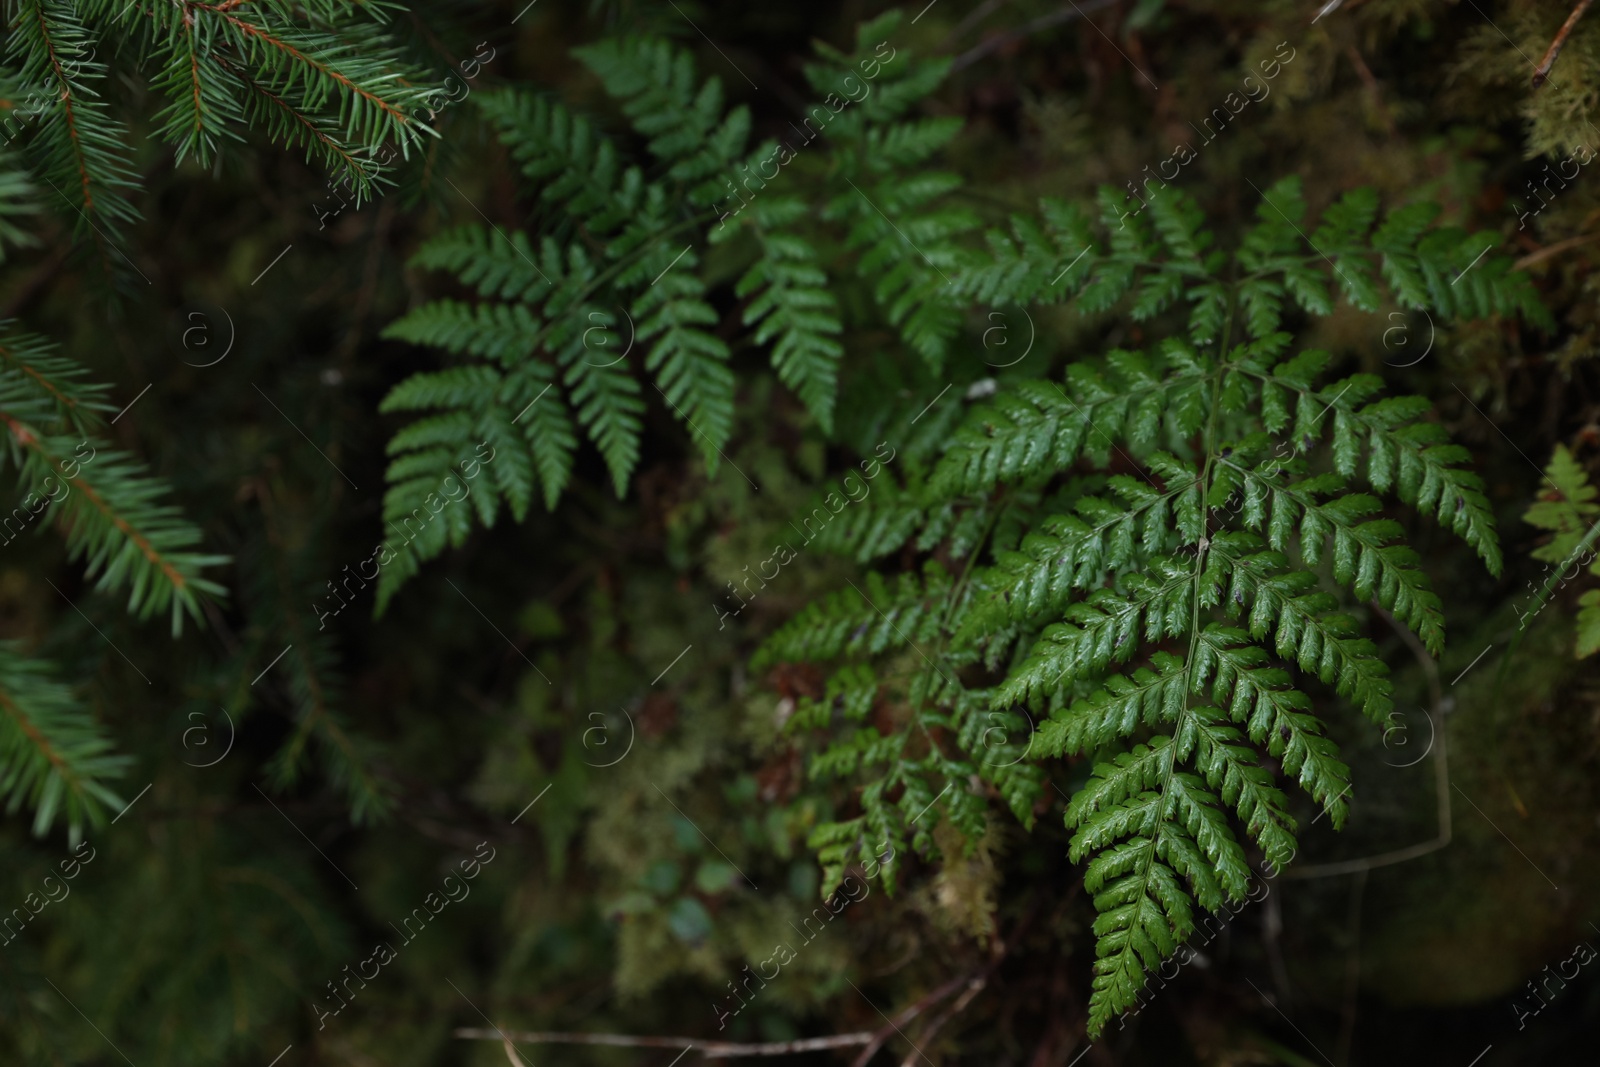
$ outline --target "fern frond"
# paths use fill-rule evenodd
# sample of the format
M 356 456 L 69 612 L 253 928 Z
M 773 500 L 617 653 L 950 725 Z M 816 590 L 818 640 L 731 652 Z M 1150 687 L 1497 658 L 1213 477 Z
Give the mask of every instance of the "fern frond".
M 1523 515 L 1524 522 L 1552 532 L 1552 539 L 1529 554 L 1533 558 L 1566 567 L 1575 562 L 1575 557 L 1593 545 L 1600 506 L 1594 502 L 1598 492 L 1590 482 L 1587 472 L 1564 445 L 1558 444 L 1544 473 L 1552 488 L 1543 491 Z M 1575 656 L 1582 659 L 1600 651 L 1600 589 L 1588 589 L 1580 595 L 1574 620 L 1576 629 Z M 1537 600 L 1539 607 L 1556 583 L 1569 581 L 1572 573 L 1559 571 L 1547 577 Z M 1594 562 L 1590 551 L 1589 574 L 1600 578 L 1600 562 Z
M 836 665 L 827 708 L 808 705 L 805 723 L 834 737 L 810 762 L 833 777 L 863 779 L 861 819 L 818 833 L 830 871 L 864 826 L 919 843 L 882 792 L 959 774 L 987 733 L 980 710 L 1008 732 L 1026 710 L 1049 715 L 1016 762 L 1048 775 L 1050 759 L 1093 758 L 1093 775 L 1070 800 L 1065 819 L 1099 915 L 1089 1033 L 1135 1005 L 1148 973 L 1194 929 L 1196 908 L 1213 912 L 1244 895 L 1247 841 L 1278 867 L 1295 854 L 1294 822 L 1277 776 L 1292 780 L 1340 827 L 1352 785 L 1321 709 L 1297 682 L 1309 674 L 1381 724 L 1394 708 L 1389 668 L 1335 589 L 1393 613 L 1436 655 L 1444 645 L 1443 609 L 1386 498 L 1450 528 L 1497 574 L 1502 558 L 1483 484 L 1419 398 L 1384 396 L 1382 380 L 1362 373 L 1322 385 L 1332 357 L 1315 349 L 1296 352 L 1283 322 L 1293 306 L 1314 317 L 1331 313 L 1335 295 L 1374 308 L 1387 285 L 1401 302 L 1453 316 L 1515 313 L 1543 322 L 1530 285 L 1483 237 L 1434 226 L 1432 208 L 1398 208 L 1380 223 L 1376 196 L 1349 193 L 1314 222 L 1293 179 L 1272 186 L 1236 247 L 1221 250 L 1193 201 L 1169 189 L 1142 202 L 1102 189 L 1097 223 L 1082 209 L 1045 203 L 1042 221 L 1019 215 L 986 235 L 987 249 L 964 248 L 952 294 L 964 300 L 1075 301 L 1076 310 L 1178 327 L 1148 353 L 1117 350 L 1073 360 L 1063 383 L 1026 378 L 1006 383 L 939 444 L 933 474 L 919 475 L 829 534 L 828 547 L 864 561 L 897 552 L 968 561 L 960 577 L 924 584 L 908 573 L 865 577 L 886 615 L 905 622 L 898 636 L 854 589 L 811 603 L 761 648 L 755 666 L 791 659 Z M 1024 824 L 1039 776 L 1005 777 L 978 771 Z M 861 717 L 887 695 L 905 722 Z M 998 679 L 988 688 L 968 688 L 980 665 Z M 969 820 L 967 789 L 950 818 Z
M 697 87 L 692 55 L 664 40 L 632 37 L 606 40 L 575 50 L 575 54 L 599 77 L 610 95 L 619 100 L 637 132 L 647 137 L 650 154 L 669 165 L 667 178 L 690 185 L 689 202 L 703 208 L 725 195 L 712 176 L 728 171 L 745 149 L 750 129 L 750 113 L 743 105 L 726 112 L 720 78 L 710 77 Z
M 867 574 L 863 589 L 842 590 L 811 604 L 767 640 L 753 662 L 755 668 L 779 661 L 814 661 L 835 659 L 848 651 L 874 654 L 934 639 L 940 622 L 938 610 L 951 586 L 950 575 L 936 563 L 930 561 L 923 576 L 901 575 L 892 586 L 876 573 Z
M 537 184 L 540 199 L 560 213 L 581 221 L 594 233 L 611 234 L 628 217 L 617 192 L 622 184 L 635 188 L 642 180 L 636 167 L 624 172 L 616 147 L 587 120 L 542 97 L 509 91 L 481 93 L 474 99 L 523 168 L 524 175 Z
M 821 45 L 818 50 L 830 62 L 807 65 L 806 76 L 825 101 L 808 112 L 807 129 L 814 122 L 837 144 L 838 172 L 843 180 L 824 209 L 823 218 L 847 224 L 846 248 L 862 250 L 854 266 L 859 279 L 871 283 L 874 300 L 908 345 L 934 370 L 941 367 L 964 316 L 950 298 L 964 258 L 957 239 L 981 225 L 976 215 L 950 200 L 962 181 L 953 173 L 923 170 L 909 176 L 895 171 L 890 156 L 920 163 L 944 148 L 960 129 L 955 122 L 903 117 L 943 79 L 951 60 L 913 58 L 908 48 L 897 46 L 890 56 L 880 59 L 892 21 L 880 18 L 859 27 L 855 52 L 848 56 Z M 836 91 L 870 73 L 870 87 L 847 105 Z
M 714 469 L 732 433 L 734 378 L 727 364 L 731 352 L 721 339 L 699 327 L 714 325 L 718 320 L 714 310 L 703 300 L 705 286 L 686 276 L 663 285 L 657 294 L 653 288 L 632 305 L 634 315 L 643 318 L 639 325 L 640 340 L 655 341 L 645 359 L 645 369 L 656 372 L 657 386 L 665 400 L 695 436 L 709 469 Z
M 757 327 L 752 338 L 758 345 L 773 342 L 771 361 L 781 381 L 795 391 L 826 433 L 831 432 L 839 364 L 845 350 L 835 337 L 843 331 L 837 299 L 827 287 L 828 279 L 814 245 L 786 229 L 807 216 L 806 205 L 798 198 L 773 198 L 756 201 L 750 222 L 760 244 L 761 254 L 735 285 L 735 294 L 741 298 L 754 296 L 741 315 L 744 325 Z
M 1388 665 L 1378 658 L 1376 645 L 1363 636 L 1355 619 L 1335 611 L 1339 603 L 1333 595 L 1319 590 L 1315 574 L 1290 568 L 1286 555 L 1266 550 L 1252 534 L 1219 534 L 1212 542 L 1213 564 L 1225 563 L 1227 588 L 1215 587 L 1230 614 L 1246 613 L 1250 636 L 1258 641 L 1271 632 L 1277 654 L 1336 688 L 1340 695 L 1358 704 L 1373 722 L 1385 722 L 1393 707 Z
M 1116 439 L 1126 422 L 1136 445 L 1154 444 L 1165 425 L 1173 433 L 1186 436 L 1197 428 L 1202 411 L 1200 386 L 1212 369 L 1211 361 L 1176 342 L 1154 361 L 1140 353 L 1116 352 L 1107 359 L 1104 373 L 1083 362 L 1071 365 L 1068 386 L 1027 379 L 970 414 L 941 459 L 934 483 L 941 492 L 982 493 L 1001 481 L 1022 481 L 1064 469 L 1086 454 L 1103 459 L 1117 448 Z
M 1565 445 L 1558 443 L 1543 473 L 1550 483 L 1522 516 L 1524 522 L 1553 533 L 1551 540 L 1530 553 L 1531 558 L 1552 563 L 1566 563 L 1600 514 L 1600 505 L 1595 502 L 1600 493 L 1591 483 L 1587 472 Z

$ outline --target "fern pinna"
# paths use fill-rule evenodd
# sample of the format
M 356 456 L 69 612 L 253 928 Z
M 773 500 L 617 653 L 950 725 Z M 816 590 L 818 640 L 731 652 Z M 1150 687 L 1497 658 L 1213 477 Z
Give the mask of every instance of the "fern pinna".
M 1389 611 L 1437 655 L 1445 641 L 1440 602 L 1382 496 L 1432 516 L 1470 544 L 1493 574 L 1502 566 L 1492 515 L 1466 451 L 1450 442 L 1419 397 L 1383 397 L 1381 379 L 1365 373 L 1329 380 L 1329 354 L 1295 347 L 1289 316 L 1329 314 L 1335 289 L 1356 307 L 1377 311 L 1383 284 L 1401 305 L 1453 317 L 1519 313 L 1548 325 L 1530 283 L 1485 236 L 1433 225 L 1436 205 L 1402 207 L 1381 220 L 1371 191 L 1349 192 L 1309 224 L 1296 179 L 1267 189 L 1254 222 L 1231 253 L 1218 249 L 1196 205 L 1174 189 L 1154 190 L 1147 205 L 1104 189 L 1097 225 L 1078 207 L 1050 202 L 960 256 L 948 289 L 975 306 L 1073 301 L 1084 313 L 1119 311 L 1169 336 L 1144 351 L 1116 349 L 1071 363 L 1064 380 L 1014 380 L 973 409 L 897 495 L 875 497 L 840 548 L 862 559 L 932 553 L 919 574 L 877 575 L 805 608 L 766 643 L 756 662 L 801 661 L 838 665 L 814 699 L 802 699 L 788 721 L 791 730 L 825 732 L 812 775 L 862 780 L 857 817 L 821 824 L 813 836 L 832 889 L 858 850 L 881 841 L 932 854 L 935 804 L 968 836 L 983 831 L 987 795 L 996 795 L 1029 825 L 1056 757 L 1091 758 L 1093 773 L 1070 797 L 1064 818 L 1098 914 L 1090 1034 L 1132 1006 L 1149 973 L 1192 932 L 1195 905 L 1211 911 L 1246 894 L 1248 841 L 1276 868 L 1294 856 L 1296 824 L 1273 763 L 1341 826 L 1351 782 L 1302 682 L 1321 682 L 1380 724 L 1392 708 L 1389 674 L 1357 615 L 1341 610 L 1338 590 Z
M 620 496 L 639 461 L 644 420 L 650 405 L 680 422 L 710 467 L 718 462 L 734 431 L 733 348 L 745 344 L 767 349 L 773 370 L 825 432 L 832 430 L 846 314 L 838 290 L 871 284 L 863 316 L 886 323 L 936 368 L 962 329 L 963 316 L 941 291 L 955 258 L 954 238 L 978 223 L 970 211 L 947 202 L 960 180 L 923 166 L 957 134 L 960 120 L 910 114 L 943 76 L 950 61 L 917 60 L 892 39 L 901 17 L 894 12 L 860 26 L 852 55 L 819 45 L 820 59 L 805 70 L 819 100 L 781 136 L 750 146 L 751 118 L 745 106 L 727 107 L 719 78 L 698 79 L 689 53 L 663 40 L 611 39 L 578 50 L 643 143 L 646 158 L 639 163 L 595 122 L 547 98 L 522 91 L 474 96 L 529 181 L 535 214 L 527 232 L 471 224 L 433 238 L 414 256 L 414 265 L 451 272 L 478 295 L 477 303 L 447 297 L 419 306 L 388 328 L 387 337 L 445 348 L 461 362 L 408 378 L 385 399 L 383 411 L 430 412 L 391 439 L 386 521 L 414 514 L 464 451 L 487 439 L 497 451 L 492 483 L 427 537 L 389 542 L 400 563 L 382 572 L 379 610 L 418 564 L 468 536 L 473 516 L 490 526 L 504 505 L 519 522 L 536 496 L 553 509 L 572 477 L 581 435 L 597 448 Z M 718 288 L 739 305 L 737 324 L 721 322 L 712 304 Z M 902 256 L 902 234 L 910 234 L 928 258 Z M 841 259 L 852 279 L 829 271 Z

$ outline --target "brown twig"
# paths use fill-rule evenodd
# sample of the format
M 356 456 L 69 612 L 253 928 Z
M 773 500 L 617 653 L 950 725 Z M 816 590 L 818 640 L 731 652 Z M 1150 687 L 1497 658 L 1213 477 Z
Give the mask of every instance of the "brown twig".
M 1085 0 L 1080 4 L 1070 5 L 1055 12 L 1034 19 L 1015 30 L 992 36 L 956 58 L 951 64 L 950 74 L 963 69 L 993 52 L 1042 30 L 1080 18 L 1086 18 L 1088 13 L 1112 6 L 1117 0 Z
M 503 1038 L 503 1047 L 508 1060 L 511 1067 L 526 1067 L 509 1038 Z
M 1573 237 L 1539 249 L 1515 261 L 1513 265 L 1513 270 L 1522 270 L 1574 247 L 1580 246 L 1600 239 L 1600 232 Z
M 360 286 L 355 297 L 351 324 L 334 358 L 336 364 L 345 365 L 358 348 L 363 324 L 371 309 L 377 286 L 377 274 L 380 264 L 380 254 L 385 247 L 385 239 L 395 213 L 395 206 L 392 200 L 385 200 L 380 207 L 377 215 Z
M 961 981 L 965 981 L 967 988 L 953 1004 L 931 1020 L 918 1037 L 925 1044 L 953 1017 L 963 1011 L 986 986 L 1006 957 L 1012 946 L 1018 943 L 1037 917 L 1042 902 L 1036 896 L 1007 937 L 994 939 L 990 946 L 990 958 L 981 970 L 963 979 L 956 980 L 957 988 Z M 952 983 L 947 983 L 910 1008 L 924 1011 L 938 996 L 947 995 Z M 864 1067 L 882 1043 L 881 1041 L 867 1049 L 856 1060 L 852 1067 Z M 913 1051 L 907 1055 L 902 1067 L 923 1056 L 919 1047 L 913 1045 Z M 889 1026 L 876 1035 L 887 1041 Z
M 1383 122 L 1387 132 L 1391 137 L 1396 136 L 1398 132 L 1394 119 L 1383 102 L 1381 86 L 1354 42 L 1346 43 L 1346 52 L 1370 96 L 1372 106 Z
M 500 1029 L 458 1028 L 452 1034 L 458 1039 L 500 1041 L 505 1045 L 515 1042 L 697 1050 L 705 1059 L 721 1059 L 745 1056 L 781 1056 L 859 1046 L 866 1046 L 854 1064 L 862 1067 L 899 1029 L 936 1004 L 966 987 L 965 992 L 923 1032 L 930 1037 L 982 991 L 1010 948 L 1031 923 L 1038 911 L 1037 900 L 1017 925 L 1009 939 L 994 941 L 989 961 L 979 971 L 948 980 L 889 1019 L 883 1029 L 780 1042 L 735 1043 L 674 1036 L 642 1036 L 596 1033 L 504 1031 Z
M 864 1067 L 888 1039 L 900 1031 L 901 1028 L 930 1007 L 953 994 L 965 984 L 972 980 L 973 976 L 960 976 L 939 986 L 889 1020 L 884 1027 L 872 1034 L 861 1054 L 853 1062 L 852 1067 Z
M 918 1036 L 919 1040 L 924 1044 L 928 1044 L 947 1023 L 966 1008 L 987 985 L 987 976 L 980 975 L 971 979 L 968 983 L 967 989 L 948 1007 L 932 1019 Z M 902 1061 L 901 1067 L 914 1067 L 915 1061 L 922 1054 L 914 1048 Z
M 1532 85 L 1536 90 L 1548 79 L 1548 75 L 1568 38 L 1579 20 L 1591 4 L 1593 0 L 1579 0 L 1551 43 L 1532 77 Z
M 985 0 L 981 4 L 961 20 L 949 33 L 942 47 L 946 47 L 1006 3 L 1008 0 Z
M 461 1039 L 560 1044 L 600 1045 L 604 1046 L 685 1049 L 698 1051 L 707 1059 L 730 1058 L 740 1056 L 776 1056 L 862 1045 L 872 1042 L 874 1035 L 871 1031 L 789 1041 L 750 1044 L 712 1041 L 686 1037 L 643 1037 L 627 1035 L 589 1033 L 508 1031 L 478 1028 L 458 1028 L 452 1034 Z
M 53 251 L 30 272 L 13 291 L 0 308 L 0 320 L 12 318 L 52 281 L 66 262 L 72 249 L 72 242 L 65 240 L 53 242 Z

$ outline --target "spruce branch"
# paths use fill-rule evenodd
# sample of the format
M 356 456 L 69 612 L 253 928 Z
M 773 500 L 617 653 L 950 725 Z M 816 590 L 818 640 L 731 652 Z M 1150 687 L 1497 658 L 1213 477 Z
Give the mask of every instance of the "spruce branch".
M 121 776 L 132 761 L 128 756 L 116 755 L 111 740 L 69 687 L 58 680 L 54 666 L 26 655 L 17 642 L 0 642 L 0 796 L 5 798 L 8 812 L 14 812 L 25 803 L 34 810 L 33 833 L 44 835 L 60 816 L 66 820 L 72 840 L 79 839 L 85 826 L 102 824 L 106 808 L 122 804 L 106 783 Z

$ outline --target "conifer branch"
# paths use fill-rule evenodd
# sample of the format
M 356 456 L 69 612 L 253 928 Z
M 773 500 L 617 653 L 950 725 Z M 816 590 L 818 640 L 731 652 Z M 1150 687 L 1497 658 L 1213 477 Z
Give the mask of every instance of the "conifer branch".
M 0 642 L 0 793 L 11 812 L 25 802 L 34 810 L 33 832 L 38 836 L 47 832 L 59 816 L 64 818 L 75 841 L 86 825 L 102 823 L 105 807 L 121 804 L 106 782 L 121 776 L 132 758 L 113 754 L 113 745 L 102 728 L 66 686 L 56 679 L 52 665 L 26 657 L 16 642 Z

